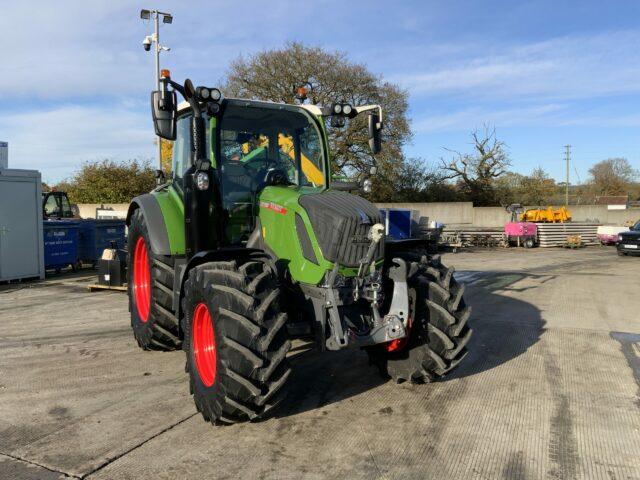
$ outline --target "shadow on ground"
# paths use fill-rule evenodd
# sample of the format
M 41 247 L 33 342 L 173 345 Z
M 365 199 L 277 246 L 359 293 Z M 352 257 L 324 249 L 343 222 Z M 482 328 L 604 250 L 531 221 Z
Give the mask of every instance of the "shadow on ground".
M 513 285 L 528 275 L 494 272 L 491 279 L 476 279 L 474 284 L 467 286 L 466 301 L 474 309 L 470 323 L 474 333 L 469 345 L 469 353 L 459 367 L 441 380 L 446 382 L 462 378 L 492 369 L 513 359 L 524 353 L 540 339 L 545 324 L 538 309 L 530 303 L 503 295 L 497 292 L 508 290 L 521 291 Z M 377 368 L 369 365 L 366 353 L 360 350 L 346 350 L 337 352 L 310 352 L 293 359 L 293 372 L 289 382 L 289 392 L 287 397 L 274 413 L 275 417 L 284 417 L 323 407 L 355 396 L 382 385 L 388 381 L 379 375 Z M 551 278 L 536 278 L 544 276 L 533 276 L 537 282 L 547 281 Z

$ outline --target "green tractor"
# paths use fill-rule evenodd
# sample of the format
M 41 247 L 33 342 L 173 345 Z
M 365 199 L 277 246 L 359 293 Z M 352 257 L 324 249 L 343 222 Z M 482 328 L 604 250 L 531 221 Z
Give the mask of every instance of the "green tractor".
M 140 347 L 149 350 L 183 349 L 196 409 L 211 423 L 233 423 L 262 417 L 283 399 L 290 370 L 287 358 L 292 338 L 312 338 L 320 351 L 362 347 L 382 374 L 397 381 L 430 382 L 452 370 L 464 358 L 471 331 L 468 325 L 470 310 L 463 300 L 463 286 L 453 278 L 453 270 L 441 264 L 438 257 L 428 255 L 422 240 L 392 241 L 386 237 L 377 208 L 369 202 L 348 192 L 359 184 L 331 181 L 330 155 L 325 121 L 339 127 L 358 115 L 368 115 L 369 145 L 375 155 L 381 148 L 382 110 L 378 105 L 359 106 L 337 103 L 327 107 L 305 104 L 293 105 L 223 97 L 217 88 L 194 87 L 190 79 L 179 85 L 163 70 L 160 90 L 152 92 L 152 113 L 157 136 L 174 141 L 172 177 L 150 193 L 134 198 L 128 210 L 129 279 L 128 290 L 133 333 Z M 186 100 L 178 104 L 177 92 Z

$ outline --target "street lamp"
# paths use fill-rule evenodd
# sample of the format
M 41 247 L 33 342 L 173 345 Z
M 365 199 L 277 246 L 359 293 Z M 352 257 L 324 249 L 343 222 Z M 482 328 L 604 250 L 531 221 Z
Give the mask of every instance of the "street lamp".
M 145 50 L 150 52 L 152 44 L 154 45 L 155 57 L 155 68 L 156 90 L 160 90 L 160 51 L 170 51 L 169 47 L 162 46 L 159 42 L 159 19 L 161 15 L 163 23 L 170 24 L 173 22 L 173 18 L 172 14 L 155 10 L 142 9 L 140 12 L 140 19 L 147 20 L 153 18 L 154 22 L 154 34 L 145 36 L 145 37 L 142 43 Z M 161 139 L 158 137 L 158 146 L 157 150 L 158 158 L 158 178 L 161 178 L 162 166 L 162 152 Z

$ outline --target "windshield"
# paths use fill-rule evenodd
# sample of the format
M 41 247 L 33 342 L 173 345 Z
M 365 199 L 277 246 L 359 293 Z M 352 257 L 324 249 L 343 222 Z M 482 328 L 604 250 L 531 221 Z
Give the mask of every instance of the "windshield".
M 253 227 L 255 196 L 267 184 L 306 186 L 322 188 L 325 184 L 325 176 L 322 140 L 317 127 L 309 117 L 302 113 L 282 108 L 230 103 L 226 107 L 220 123 L 219 140 L 220 138 L 219 159 L 221 173 L 223 206 L 229 213 L 227 235 L 232 244 L 245 239 Z
M 638 221 L 632 228 L 631 226 L 631 230 L 638 231 L 640 231 L 640 221 Z
M 325 177 L 321 138 L 316 127 L 307 116 L 301 113 L 278 109 L 240 106 L 231 104 L 226 109 L 221 122 L 221 161 L 223 174 L 230 173 L 233 177 L 241 171 L 259 185 L 270 170 L 277 170 L 284 175 L 288 183 L 301 186 L 323 187 L 325 183 Z
M 71 206 L 66 195 L 54 193 L 42 194 L 45 198 L 44 207 L 44 217 L 69 218 L 73 217 Z

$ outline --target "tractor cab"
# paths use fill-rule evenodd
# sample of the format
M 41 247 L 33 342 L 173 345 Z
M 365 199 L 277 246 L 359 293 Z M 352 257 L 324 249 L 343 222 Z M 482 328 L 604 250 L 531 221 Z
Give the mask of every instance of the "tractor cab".
M 205 118 L 205 154 L 217 175 L 222 209 L 224 213 L 223 243 L 227 245 L 245 245 L 256 224 L 260 194 L 267 186 L 276 186 L 298 190 L 303 189 L 308 192 L 321 191 L 327 187 L 327 156 L 320 125 L 308 111 L 302 108 L 265 102 L 249 102 L 245 100 L 225 99 L 222 103 L 222 110 L 217 117 Z M 183 192 L 185 182 L 185 176 L 191 165 L 191 121 L 194 113 L 185 101 L 178 109 L 176 133 L 173 156 L 173 183 Z
M 43 192 L 42 196 L 43 214 L 43 219 L 54 219 L 73 218 L 77 216 L 74 212 L 74 206 L 70 202 L 66 192 L 52 190 L 54 191 Z
M 382 114 L 379 105 L 354 106 L 338 103 L 325 108 L 312 105 L 292 105 L 243 99 L 224 98 L 218 89 L 205 87 L 194 87 L 188 79 L 184 85 L 173 82 L 166 71 L 161 80 L 164 89 L 152 93 L 152 103 L 154 126 L 158 135 L 174 141 L 172 184 L 184 199 L 186 223 L 185 230 L 186 256 L 190 257 L 198 252 L 226 247 L 248 246 L 252 233 L 259 233 L 262 241 L 270 228 L 264 223 L 274 223 L 269 211 L 299 213 L 298 196 L 324 192 L 329 186 L 330 158 L 324 121 L 330 117 L 332 125 L 345 126 L 345 120 L 363 113 L 369 116 L 369 142 L 374 154 L 380 150 L 380 132 L 382 128 Z M 275 251 L 287 249 L 287 239 L 279 238 L 276 232 L 269 246 Z M 177 106 L 176 92 L 180 93 L 186 100 Z M 354 210 L 345 214 L 358 216 L 359 212 Z M 370 221 L 376 223 L 377 212 Z M 296 205 L 286 206 L 292 200 Z

